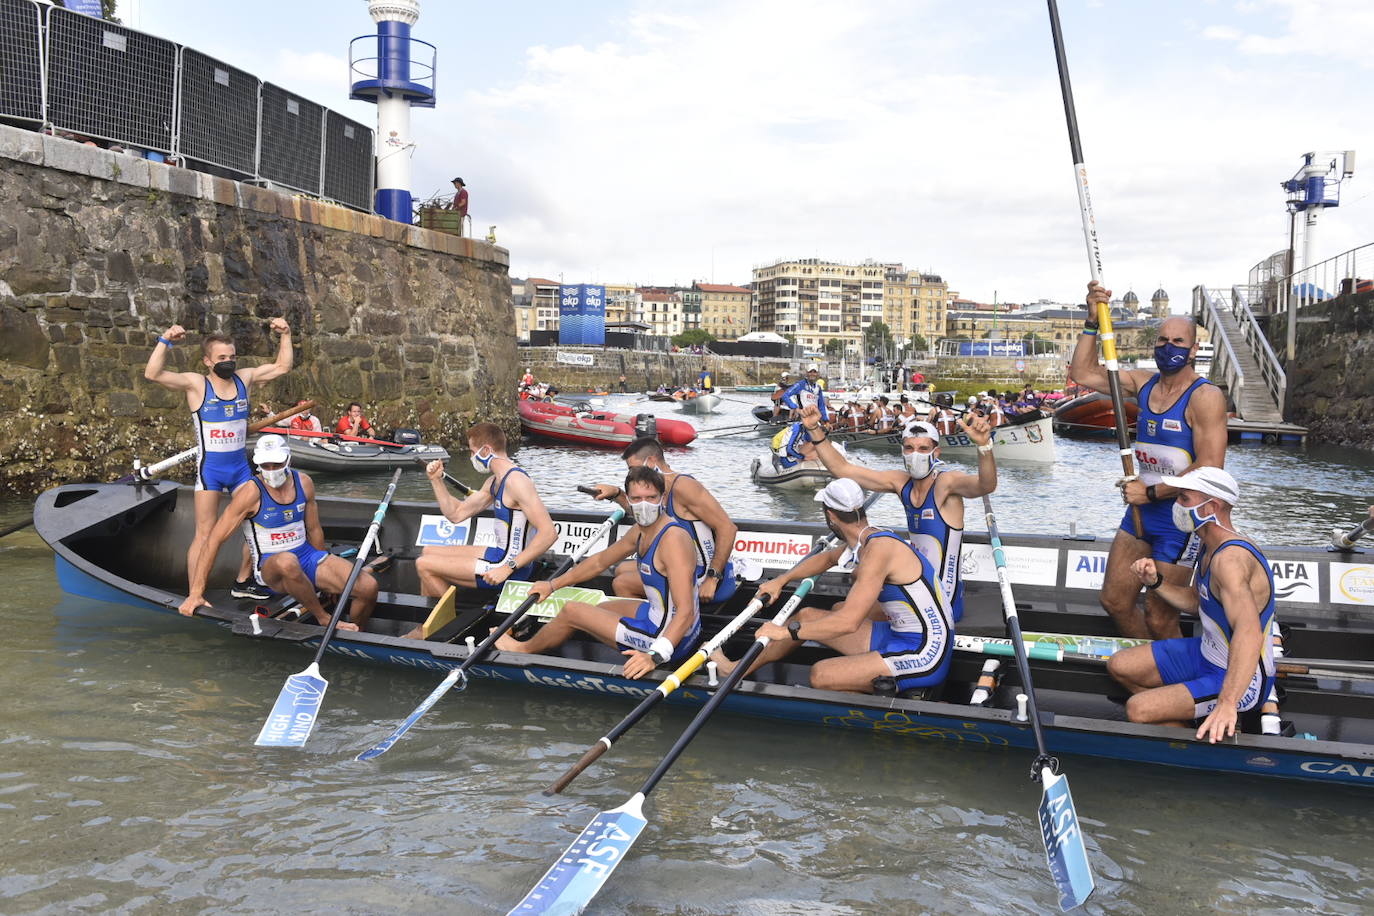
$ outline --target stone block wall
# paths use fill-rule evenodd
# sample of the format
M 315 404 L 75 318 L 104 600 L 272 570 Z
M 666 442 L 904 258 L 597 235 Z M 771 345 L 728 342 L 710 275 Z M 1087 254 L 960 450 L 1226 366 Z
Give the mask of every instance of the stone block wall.
M 1368 294 L 1344 295 L 1302 308 L 1296 332 L 1296 360 L 1285 369 L 1288 381 L 1285 420 L 1308 427 L 1311 441 L 1374 449 L 1374 294 Z M 1286 313 L 1270 317 L 1264 330 L 1276 354 L 1286 352 Z
M 539 381 L 550 383 L 567 391 L 617 389 L 620 375 L 625 375 L 627 388 L 632 391 L 655 390 L 659 385 L 694 384 L 703 364 L 710 368 L 717 386 L 768 384 L 776 382 L 782 372 L 792 372 L 793 366 L 790 360 L 658 352 L 588 347 L 520 347 L 517 357 L 521 374 L 528 367 Z M 585 366 L 559 362 L 556 356 L 560 353 L 592 356 L 593 365 Z
M 141 374 L 157 335 L 178 322 L 192 331 L 191 340 L 173 351 L 169 369 L 199 370 L 199 334 L 217 331 L 232 334 L 244 365 L 273 360 L 277 348 L 267 320 L 282 315 L 294 330 L 296 366 L 291 374 L 251 393 L 252 401 L 280 408 L 304 396 L 317 399 L 322 420 L 333 421 L 347 401 L 361 400 L 377 427 L 418 426 L 432 441 L 452 445 L 475 419 L 492 419 L 515 432 L 516 359 L 507 251 L 476 240 L 453 237 L 327 204 L 0 125 L 0 412 L 0 489 L 28 493 L 60 481 L 109 479 L 127 472 L 134 457 L 155 461 L 194 444 L 185 400 L 146 381 Z

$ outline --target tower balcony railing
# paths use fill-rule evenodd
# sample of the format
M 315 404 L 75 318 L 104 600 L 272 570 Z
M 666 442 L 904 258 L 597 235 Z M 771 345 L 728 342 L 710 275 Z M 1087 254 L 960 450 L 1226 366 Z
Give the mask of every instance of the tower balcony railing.
M 379 96 L 396 94 L 408 99 L 415 107 L 433 107 L 436 91 L 437 47 L 431 43 L 408 36 L 374 34 L 355 37 L 349 47 L 350 99 L 374 102 Z M 384 45 L 388 45 L 391 53 L 381 54 L 378 49 Z M 403 73 L 407 79 L 393 78 L 387 74 Z M 358 42 L 370 42 L 360 49 Z

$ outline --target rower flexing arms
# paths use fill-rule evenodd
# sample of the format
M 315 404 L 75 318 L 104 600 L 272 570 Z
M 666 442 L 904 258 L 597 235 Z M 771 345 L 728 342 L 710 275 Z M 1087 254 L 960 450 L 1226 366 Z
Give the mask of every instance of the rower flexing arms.
M 276 317 L 270 321 L 271 331 L 280 337 L 275 362 L 256 367 L 238 368 L 235 343 L 223 334 L 208 334 L 201 341 L 202 359 L 208 373 L 167 371 L 164 364 L 171 347 L 185 338 L 186 331 L 180 324 L 171 325 L 159 339 L 145 367 L 144 377 L 169 390 L 183 392 L 193 418 L 198 450 L 194 498 L 195 534 L 187 552 L 188 582 L 195 581 L 203 548 L 219 513 L 221 492 L 232 493 L 253 476 L 246 455 L 250 387 L 284 376 L 293 366 L 292 334 L 284 318 Z M 246 546 L 238 576 L 231 593 L 236 597 L 264 600 L 270 595 L 250 578 L 252 567 Z
M 874 678 L 893 677 L 899 691 L 936 685 L 946 679 L 953 655 L 953 622 L 949 606 L 929 562 L 913 546 L 892 532 L 869 525 L 864 508 L 864 492 L 852 479 L 836 479 L 817 494 L 828 527 L 844 545 L 811 556 L 786 573 L 760 586 L 756 596 L 771 604 L 789 582 L 817 575 L 845 562 L 847 553 L 856 558 L 851 585 L 845 599 L 829 610 L 806 606 L 784 628 L 769 622 L 760 626 L 755 635 L 771 639 L 750 670 L 780 659 L 808 640 L 819 641 L 841 653 L 840 657 L 824 659 L 812 666 L 810 682 L 814 688 L 872 693 Z M 736 665 L 719 652 L 712 655 L 723 674 L 729 674 Z
M 624 668 L 625 677 L 641 678 L 665 662 L 679 663 L 692 653 L 701 634 L 696 582 L 697 552 L 689 527 L 664 511 L 667 487 L 662 474 L 648 466 L 638 466 L 629 470 L 623 488 L 635 524 L 616 542 L 552 580 L 535 583 L 528 592 L 542 600 L 561 587 L 589 581 L 634 554 L 646 599 L 612 599 L 597 605 L 571 601 L 527 641 L 520 641 L 506 633 L 494 644 L 498 650 L 525 653 L 542 653 L 565 643 L 578 629 L 622 650 L 627 659 Z
M 1128 507 L 1111 547 L 1099 600 L 1125 637 L 1164 639 L 1180 635 L 1178 611 L 1154 592 L 1147 592 L 1143 616 L 1136 604 L 1142 588 L 1131 568 L 1138 559 L 1152 557 L 1168 581 L 1179 586 L 1187 582 L 1191 539 L 1172 524 L 1172 510 L 1178 491 L 1163 479 L 1167 476 L 1177 477 L 1202 466 L 1223 468 L 1227 438 L 1226 400 L 1218 388 L 1199 376 L 1191 366 L 1197 350 L 1197 327 L 1190 317 L 1176 316 L 1166 319 L 1159 328 L 1154 355 L 1159 372 L 1133 369 L 1118 372 L 1123 397 L 1135 396 L 1140 401 L 1135 456 L 1138 478 L 1123 482 L 1122 496 Z M 1111 291 L 1091 282 L 1088 297 L 1089 316 L 1073 354 L 1069 373 L 1080 385 L 1106 394 L 1110 391 L 1108 373 L 1097 361 L 1097 304 L 1110 302 Z M 1132 507 L 1138 508 L 1144 532 L 1137 533 Z
M 697 556 L 697 591 L 702 604 L 725 602 L 735 593 L 737 580 L 730 556 L 735 544 L 738 528 L 708 489 L 691 475 L 673 471 L 658 440 L 652 437 L 640 437 L 631 442 L 620 454 L 628 468 L 648 467 L 661 472 L 665 482 L 664 512 L 674 520 L 682 522 L 692 535 Z M 617 596 L 642 598 L 645 594 L 641 577 L 633 563 L 624 563 L 617 571 L 612 590 Z M 597 484 L 595 499 L 616 501 L 629 512 L 630 506 L 624 490 L 613 485 Z
M 997 471 L 991 441 L 991 430 L 986 420 L 975 415 L 955 422 L 978 447 L 978 470 L 976 475 L 945 469 L 939 461 L 939 437 L 934 427 L 923 421 L 908 422 L 903 432 L 902 449 L 905 471 L 877 470 L 849 462 L 817 425 L 818 413 L 803 411 L 803 422 L 816 445 L 816 454 L 835 477 L 851 479 L 869 491 L 898 493 L 905 511 L 910 542 L 930 563 L 951 606 L 956 623 L 963 614 L 963 585 L 961 580 L 960 557 L 966 498 L 977 498 L 992 493 L 997 487 Z
M 331 616 L 321 604 L 316 589 L 340 595 L 346 586 L 353 564 L 326 552 L 312 478 L 289 468 L 290 452 L 283 436 L 265 435 L 257 441 L 253 459 L 260 472 L 235 491 L 225 512 L 214 526 L 202 548 L 188 596 L 178 610 L 187 617 L 206 604 L 204 590 L 219 547 L 242 524 L 245 541 L 251 549 L 257 582 L 279 593 L 289 594 L 323 626 L 328 624 Z M 350 602 L 351 623 L 341 622 L 338 629 L 357 630 L 365 625 L 375 607 L 379 586 L 369 571 L 363 569 L 355 583 Z
M 529 580 L 536 561 L 555 543 L 557 531 L 528 473 L 506 454 L 507 442 L 504 432 L 496 424 L 483 422 L 474 425 L 466 432 L 473 468 L 492 477 L 461 501 L 452 496 L 443 480 L 444 464 L 432 460 L 426 467 L 441 513 L 452 523 L 459 524 L 491 507 L 496 523 L 497 545 L 426 546 L 415 563 L 423 596 L 440 597 L 451 584 L 471 588 L 499 588 L 508 579 Z
M 1154 558 L 1140 558 L 1131 567 L 1139 582 L 1179 610 L 1200 614 L 1202 636 L 1168 639 L 1120 651 L 1109 659 L 1108 671 L 1133 694 L 1127 704 L 1127 716 L 1134 722 L 1184 726 L 1186 721 L 1206 716 L 1195 737 L 1213 742 L 1235 735 L 1238 713 L 1252 709 L 1270 697 L 1275 671 L 1270 633 L 1275 613 L 1272 569 L 1257 546 L 1232 528 L 1231 509 L 1238 501 L 1238 486 L 1229 473 L 1218 468 L 1202 467 L 1180 477 L 1164 478 L 1178 495 L 1172 512 L 1181 531 L 1197 531 L 1203 546 L 1195 589 L 1167 581 Z

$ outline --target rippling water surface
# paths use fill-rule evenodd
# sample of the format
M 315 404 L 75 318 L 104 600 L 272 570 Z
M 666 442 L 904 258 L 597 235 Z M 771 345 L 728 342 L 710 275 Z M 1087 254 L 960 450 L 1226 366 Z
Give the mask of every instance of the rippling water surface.
M 325 661 L 330 687 L 321 721 L 304 751 L 257 749 L 251 743 L 284 678 L 309 660 L 292 647 L 245 643 L 204 624 L 59 595 L 47 547 L 30 531 L 0 541 L 6 587 L 0 599 L 0 692 L 7 704 L 0 744 L 0 913 L 506 912 L 598 810 L 623 803 L 671 745 L 690 715 L 674 708 L 646 722 L 558 799 L 545 799 L 541 789 L 627 710 L 623 701 L 479 682 L 445 700 L 399 747 L 373 765 L 352 760 L 434 686 L 435 674 Z M 1038 798 L 1026 752 L 780 725 L 723 715 L 700 736 L 649 800 L 650 826 L 599 897 L 594 912 L 648 914 L 1056 913 L 1034 814 Z M 1356 789 L 1277 783 L 1070 757 L 1066 762 L 1100 888 L 1085 910 L 1099 914 L 1374 912 L 1368 843 L 1374 796 Z M 1315 544 L 1333 523 L 1350 523 L 1374 493 L 1374 464 L 1366 452 L 1233 449 L 1228 460 L 1246 488 L 1241 522 L 1264 540 Z M 1108 532 L 1121 511 L 1110 490 L 1116 459 L 1111 445 L 1062 442 L 1053 468 L 1004 468 L 996 506 L 1008 530 Z M 764 449 L 759 440 L 726 438 L 674 454 L 674 466 L 701 475 L 739 517 L 812 517 L 809 496 L 762 493 L 747 480 L 747 461 Z M 554 506 L 586 507 L 574 484 L 620 476 L 614 454 L 528 445 L 519 454 Z M 345 481 L 318 476 L 325 491 L 379 498 L 386 474 Z M 698 425 L 725 426 L 747 410 L 734 403 L 727 414 Z M 429 487 L 409 474 L 403 493 L 424 498 Z M 0 505 L 0 523 L 23 517 L 25 505 Z

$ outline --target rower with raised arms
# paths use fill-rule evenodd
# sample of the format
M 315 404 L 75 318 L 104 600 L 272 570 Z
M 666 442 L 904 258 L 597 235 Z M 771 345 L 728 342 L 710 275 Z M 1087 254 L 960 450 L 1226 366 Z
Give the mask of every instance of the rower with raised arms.
M 810 683 L 813 688 L 871 693 L 875 678 L 893 677 L 898 691 L 934 686 L 945 681 L 953 654 L 954 625 L 948 603 L 928 559 L 898 534 L 869 524 L 864 506 L 864 491 L 853 479 L 832 480 L 817 496 L 828 528 L 843 544 L 807 558 L 789 571 L 759 587 L 756 596 L 771 604 L 789 582 L 816 576 L 837 565 L 845 568 L 853 557 L 852 581 L 845 599 L 828 610 L 806 606 L 783 627 L 768 622 L 759 627 L 755 635 L 771 639 L 750 670 L 784 657 L 807 640 L 820 642 L 838 651 L 841 656 L 818 661 L 811 669 Z M 735 665 L 720 652 L 712 656 L 727 677 Z
M 1135 396 L 1140 404 L 1134 453 L 1137 475 L 1120 483 L 1127 508 L 1110 550 L 1099 600 L 1124 637 L 1163 639 L 1180 635 L 1178 611 L 1153 592 L 1146 592 L 1144 615 L 1136 605 L 1142 587 L 1131 569 L 1136 560 L 1151 557 L 1169 582 L 1180 586 L 1188 582 L 1188 565 L 1195 550 L 1189 536 L 1174 526 L 1172 516 L 1177 490 L 1165 480 L 1204 466 L 1223 468 L 1227 438 L 1226 400 L 1219 389 L 1193 371 L 1192 363 L 1197 351 L 1197 326 L 1191 318 L 1176 315 L 1164 320 L 1158 331 L 1154 357 L 1159 372 L 1126 368 L 1118 372 L 1122 397 Z M 1088 317 L 1073 354 L 1070 373 L 1079 384 L 1105 394 L 1110 391 L 1108 371 L 1097 362 L 1097 304 L 1110 302 L 1112 293 L 1097 283 L 1089 283 Z M 1134 510 L 1138 510 L 1143 531 L 1137 531 Z
M 269 382 L 290 372 L 294 360 L 290 327 L 282 317 L 271 318 L 270 330 L 280 337 L 275 362 L 255 367 L 239 367 L 232 338 L 212 332 L 201 339 L 202 361 L 208 372 L 176 372 L 165 368 L 169 350 L 186 338 L 186 329 L 177 323 L 169 327 L 158 339 L 145 367 L 144 377 L 171 391 L 181 391 L 192 414 L 198 452 L 194 493 L 195 533 L 187 552 L 188 583 L 195 581 L 201 556 L 220 509 L 221 493 L 232 493 L 253 476 L 246 453 L 250 409 L 249 390 L 253 385 Z M 271 595 L 254 579 L 250 555 L 245 544 L 238 576 L 231 591 L 232 597 L 265 600 Z
M 258 583 L 278 593 L 289 594 L 323 626 L 329 623 L 331 615 L 321 604 L 316 588 L 336 594 L 343 593 L 353 567 L 349 562 L 326 552 L 312 478 L 289 467 L 290 452 L 285 439 L 278 435 L 266 435 L 257 440 L 252 459 L 259 472 L 238 488 L 202 547 L 188 596 L 178 610 L 187 617 L 206 604 L 204 590 L 219 547 L 240 524 L 249 546 Z M 357 630 L 364 626 L 376 605 L 378 584 L 369 571 L 363 570 L 354 584 L 349 611 L 352 623 L 339 623 L 339 630 Z
M 647 465 L 630 468 L 622 488 L 635 523 L 619 540 L 552 580 L 535 583 L 528 592 L 542 600 L 560 587 L 586 582 L 634 555 L 637 559 L 645 600 L 615 598 L 596 605 L 569 600 L 557 615 L 525 642 L 505 634 L 495 643 L 497 650 L 526 653 L 542 653 L 562 644 L 578 630 L 621 649 L 626 658 L 624 676 L 640 679 L 665 662 L 679 663 L 692 653 L 701 634 L 696 581 L 697 552 L 689 527 L 665 512 L 667 488 L 663 475 Z
M 507 455 L 507 438 L 499 426 L 484 421 L 468 428 L 467 437 L 473 469 L 492 476 L 459 502 L 445 486 L 443 461 L 432 461 L 425 467 L 441 512 L 452 523 L 459 524 L 490 508 L 494 516 L 497 542 L 493 545 L 426 546 L 415 562 L 423 596 L 441 597 L 451 584 L 469 588 L 500 588 L 507 579 L 530 580 L 537 560 L 554 545 L 557 531 L 529 474 Z
M 966 498 L 977 498 L 994 492 L 998 482 L 989 423 L 982 417 L 957 418 L 958 427 L 978 446 L 978 470 L 975 475 L 948 469 L 939 461 L 940 438 L 933 426 L 923 421 L 908 422 L 903 431 L 902 452 L 905 470 L 877 470 L 849 462 L 817 425 L 818 414 L 804 411 L 802 420 L 815 444 L 816 453 L 828 470 L 837 477 L 851 479 L 870 491 L 898 493 L 905 512 L 910 543 L 928 559 L 951 606 L 956 623 L 963 614 L 963 585 L 961 577 L 960 558 Z
M 1255 708 L 1269 697 L 1275 675 L 1273 648 L 1269 638 L 1275 614 L 1273 569 L 1255 543 L 1234 529 L 1230 512 L 1239 500 L 1238 484 L 1228 472 L 1208 465 L 1164 480 L 1178 495 L 1171 510 L 1175 526 L 1186 534 L 1196 532 L 1202 544 L 1195 588 L 1169 582 L 1153 558 L 1138 558 L 1131 567 L 1139 583 L 1178 610 L 1200 615 L 1201 636 L 1161 640 L 1116 652 L 1109 661 L 1108 671 L 1133 694 L 1127 704 L 1127 716 L 1134 722 L 1184 726 L 1189 720 L 1205 717 L 1195 736 L 1213 743 L 1236 734 L 1238 714 Z
M 730 558 L 735 544 L 738 528 L 708 489 L 693 476 L 672 470 L 659 441 L 653 437 L 640 437 L 631 442 L 620 454 L 627 468 L 648 467 L 661 472 L 665 482 L 664 512 L 674 520 L 682 522 L 692 535 L 697 558 L 696 573 L 698 596 L 702 604 L 724 602 L 734 595 L 737 585 L 735 570 Z M 645 597 L 642 579 L 633 563 L 623 563 L 616 573 L 612 589 L 618 597 Z M 629 511 L 630 507 L 625 490 L 614 485 L 597 484 L 595 499 L 614 500 Z

